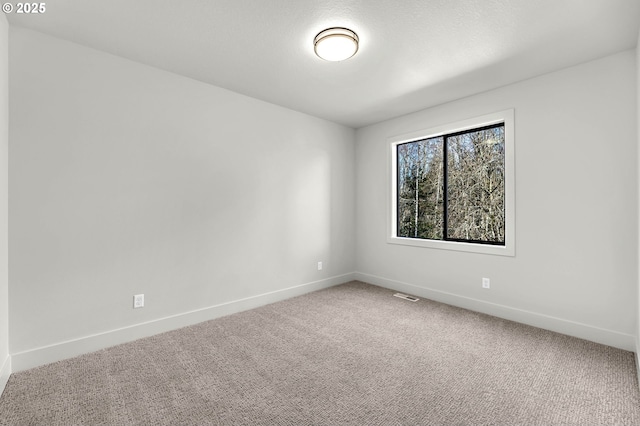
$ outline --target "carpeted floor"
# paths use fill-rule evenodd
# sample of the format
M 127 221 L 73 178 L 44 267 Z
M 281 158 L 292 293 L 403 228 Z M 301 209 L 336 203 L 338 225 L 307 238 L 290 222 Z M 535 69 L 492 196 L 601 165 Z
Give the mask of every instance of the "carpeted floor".
M 0 425 L 148 424 L 163 425 L 567 425 L 640 425 L 640 399 L 633 353 L 425 300 L 414 303 L 392 297 L 393 291 L 355 282 L 307 295 L 12 375 L 0 400 Z

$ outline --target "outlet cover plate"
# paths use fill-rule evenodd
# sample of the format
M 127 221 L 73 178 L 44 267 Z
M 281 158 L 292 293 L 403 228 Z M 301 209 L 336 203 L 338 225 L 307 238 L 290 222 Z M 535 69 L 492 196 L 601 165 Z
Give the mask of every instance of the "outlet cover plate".
M 144 294 L 137 294 L 139 295 L 134 295 L 134 308 L 140 308 L 144 307 Z

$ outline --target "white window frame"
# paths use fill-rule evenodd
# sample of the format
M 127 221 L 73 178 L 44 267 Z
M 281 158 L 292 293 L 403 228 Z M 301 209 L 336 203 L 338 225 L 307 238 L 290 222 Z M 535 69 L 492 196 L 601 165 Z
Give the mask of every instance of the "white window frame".
M 389 170 L 388 174 L 389 186 L 387 229 L 387 243 L 427 248 L 468 252 L 493 255 L 515 256 L 515 147 L 514 108 L 489 114 L 468 119 L 392 137 L 388 139 L 389 155 Z M 397 234 L 397 145 L 440 136 L 504 122 L 505 132 L 505 245 L 496 245 L 398 237 Z

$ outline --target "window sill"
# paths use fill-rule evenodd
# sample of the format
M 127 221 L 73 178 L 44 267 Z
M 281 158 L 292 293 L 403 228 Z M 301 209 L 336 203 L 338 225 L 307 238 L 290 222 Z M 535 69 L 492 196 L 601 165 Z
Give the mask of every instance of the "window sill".
M 501 246 L 480 244 L 460 242 L 447 241 L 427 240 L 410 238 L 396 237 L 387 237 L 387 243 L 394 244 L 435 249 L 457 251 L 493 255 L 506 256 L 515 257 L 515 250 L 512 243 L 511 245 L 507 240 L 506 246 Z

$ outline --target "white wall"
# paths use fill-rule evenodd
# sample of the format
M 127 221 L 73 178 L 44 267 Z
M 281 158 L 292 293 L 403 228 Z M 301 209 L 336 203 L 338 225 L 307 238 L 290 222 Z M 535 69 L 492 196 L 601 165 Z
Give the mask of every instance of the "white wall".
M 354 213 L 354 130 L 28 30 L 12 27 L 10 31 L 10 206 L 10 347 L 15 371 L 156 332 L 351 280 L 355 268 Z M 146 308 L 132 310 L 132 295 L 145 293 Z M 317 271 L 317 261 L 324 261 L 324 270 Z
M 11 372 L 11 360 L 9 356 L 9 341 L 8 270 L 8 236 L 7 232 L 8 220 L 8 113 L 8 33 L 9 27 L 4 14 L 0 14 L 0 395 Z
M 636 127 L 638 142 L 638 157 L 637 161 L 638 165 L 638 177 L 640 183 L 640 30 L 639 32 L 636 47 L 636 73 L 637 77 L 636 84 L 636 94 L 637 108 Z M 637 316 L 636 347 L 636 364 L 638 376 L 638 381 L 640 384 L 640 246 L 639 248 L 639 256 L 637 261 L 637 265 L 639 269 L 639 276 L 637 296 L 637 303 L 636 312 Z M 639 212 L 638 219 L 640 224 L 640 207 L 639 208 Z M 640 189 L 640 184 L 639 182 L 639 191 Z M 639 245 L 640 243 L 640 237 L 639 239 Z M 639 226 L 639 232 L 640 230 L 640 225 Z
M 638 206 L 636 114 L 635 91 L 635 50 L 622 53 L 360 129 L 356 138 L 357 202 L 357 277 L 362 280 L 631 350 L 635 350 L 638 244 Z M 516 257 L 506 257 L 386 244 L 388 197 L 388 137 L 428 128 L 510 108 L 515 108 L 516 196 Z M 491 278 L 491 290 L 481 289 L 481 277 Z

